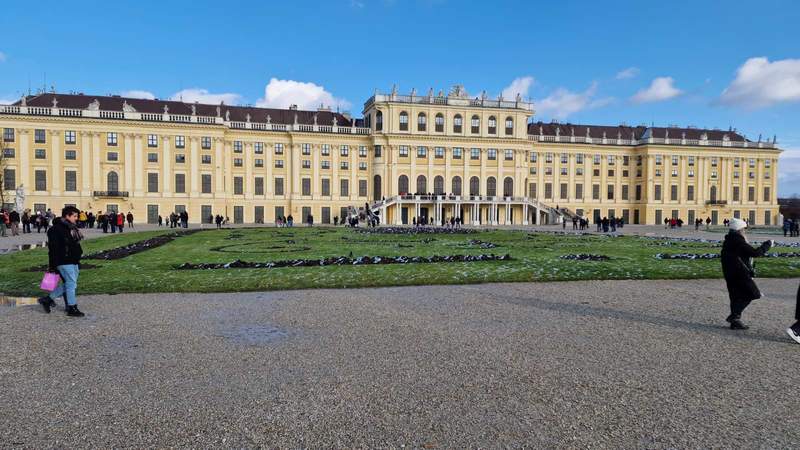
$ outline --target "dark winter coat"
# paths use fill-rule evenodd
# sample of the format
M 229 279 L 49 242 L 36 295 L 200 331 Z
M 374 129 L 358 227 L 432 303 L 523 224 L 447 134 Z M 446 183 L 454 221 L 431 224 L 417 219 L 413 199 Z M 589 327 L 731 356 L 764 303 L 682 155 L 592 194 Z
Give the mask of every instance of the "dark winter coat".
M 60 265 L 79 264 L 83 252 L 80 243 L 80 238 L 76 239 L 75 234 L 68 224 L 59 218 L 53 220 L 53 225 L 47 232 L 48 241 L 49 267 L 54 270 Z
M 751 258 L 763 256 L 771 246 L 770 241 L 766 241 L 758 248 L 752 247 L 740 233 L 732 231 L 726 235 L 721 252 L 721 258 L 722 268 L 731 300 L 754 300 L 760 298 L 761 294 L 753 279 L 755 273 L 752 265 Z

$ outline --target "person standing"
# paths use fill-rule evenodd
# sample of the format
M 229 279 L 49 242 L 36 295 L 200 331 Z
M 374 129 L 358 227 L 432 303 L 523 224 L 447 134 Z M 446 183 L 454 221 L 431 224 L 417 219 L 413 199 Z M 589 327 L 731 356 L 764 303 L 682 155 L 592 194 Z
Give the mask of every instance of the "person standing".
M 19 236 L 19 229 L 20 217 L 19 213 L 15 210 L 14 210 L 9 213 L 9 219 L 11 230 L 11 236 Z
M 766 241 L 758 248 L 752 247 L 748 242 L 744 233 L 747 226 L 743 220 L 735 218 L 729 222 L 729 232 L 725 237 L 721 253 L 721 264 L 729 295 L 730 303 L 730 315 L 725 319 L 733 330 L 744 330 L 749 328 L 741 320 L 741 314 L 752 300 L 760 299 L 762 295 L 753 279 L 755 274 L 751 258 L 763 256 L 775 243 L 771 240 Z
M 49 295 L 39 298 L 38 303 L 42 305 L 46 313 L 50 313 L 51 309 L 55 304 L 54 298 L 65 296 L 67 316 L 78 317 L 85 316 L 77 307 L 76 295 L 80 260 L 83 252 L 80 241 L 84 238 L 77 225 L 80 210 L 72 206 L 67 206 L 62 211 L 62 217 L 54 220 L 53 226 L 48 232 L 49 271 L 60 274 L 62 281 Z
M 30 225 L 31 221 L 31 217 L 30 210 L 26 209 L 23 213 L 21 220 L 22 220 L 23 230 L 23 234 L 27 234 L 31 233 L 31 229 Z
M 101 212 L 99 213 L 98 214 L 98 220 L 102 229 L 104 234 L 109 232 L 108 231 L 109 223 L 108 219 L 108 215 Z
M 123 213 L 119 212 L 116 216 L 115 218 L 117 226 L 118 229 L 120 233 L 122 233 L 125 225 L 125 216 Z
M 796 299 L 795 320 L 796 320 L 795 324 L 788 328 L 787 332 L 792 339 L 800 345 L 800 287 L 798 287 L 797 297 Z
M 108 211 L 106 215 L 111 231 L 111 233 L 116 233 L 117 223 L 117 216 L 115 212 L 113 211 Z
M 133 214 L 129 211 L 126 218 L 127 219 L 128 227 L 132 229 L 133 229 L 133 224 L 134 218 Z
M 0 237 L 6 237 L 7 235 L 6 229 L 10 226 L 10 220 L 9 215 L 4 209 L 0 209 Z

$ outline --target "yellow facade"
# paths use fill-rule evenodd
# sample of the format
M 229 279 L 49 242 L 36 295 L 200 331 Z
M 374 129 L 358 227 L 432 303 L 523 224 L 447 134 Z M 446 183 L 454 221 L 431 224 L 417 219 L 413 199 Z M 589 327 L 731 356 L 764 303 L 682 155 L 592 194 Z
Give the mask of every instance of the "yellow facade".
M 470 99 L 457 93 L 446 96 L 401 96 L 394 93 L 371 97 L 365 105 L 363 123 L 346 126 L 313 124 L 287 123 L 237 122 L 222 117 L 217 107 L 217 117 L 182 116 L 151 114 L 99 110 L 95 107 L 72 109 L 24 105 L 0 106 L 0 126 L 4 131 L 6 201 L 20 185 L 25 192 L 25 208 L 58 210 L 68 203 L 94 212 L 112 209 L 133 213 L 141 222 L 185 208 L 192 222 L 208 221 L 208 216 L 220 214 L 240 223 L 273 222 L 277 215 L 293 215 L 298 222 L 310 211 L 316 222 L 331 222 L 347 208 L 369 206 L 381 215 L 383 223 L 410 223 L 413 217 L 462 217 L 465 223 L 520 224 L 551 222 L 561 213 L 593 217 L 622 216 L 630 223 L 656 223 L 674 215 L 685 220 L 710 217 L 716 222 L 739 215 L 758 225 L 777 221 L 777 167 L 779 151 L 772 143 L 656 138 L 582 137 L 566 134 L 552 136 L 528 124 L 533 114 L 532 105 L 516 101 Z M 434 194 L 414 197 L 413 193 Z

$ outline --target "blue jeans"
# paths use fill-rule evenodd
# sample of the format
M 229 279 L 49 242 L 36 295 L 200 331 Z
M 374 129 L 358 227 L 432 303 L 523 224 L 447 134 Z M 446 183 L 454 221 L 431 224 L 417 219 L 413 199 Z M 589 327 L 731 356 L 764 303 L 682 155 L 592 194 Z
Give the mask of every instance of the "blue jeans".
M 68 305 L 73 306 L 77 304 L 76 297 L 77 284 L 79 273 L 79 266 L 71 264 L 69 265 L 60 265 L 56 267 L 61 276 L 63 282 L 58 285 L 49 295 L 53 300 L 66 294 L 66 300 Z

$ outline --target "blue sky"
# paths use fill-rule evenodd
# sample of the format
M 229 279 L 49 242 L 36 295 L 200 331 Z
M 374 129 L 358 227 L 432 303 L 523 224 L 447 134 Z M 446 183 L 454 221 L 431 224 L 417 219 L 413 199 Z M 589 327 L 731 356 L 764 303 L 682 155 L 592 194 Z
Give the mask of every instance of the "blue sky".
M 46 83 L 60 92 L 122 93 L 163 98 L 283 106 L 293 102 L 312 109 L 321 102 L 360 114 L 361 106 L 376 88 L 387 92 L 396 83 L 400 92 L 439 90 L 461 82 L 472 95 L 521 91 L 536 102 L 537 119 L 606 124 L 671 124 L 738 129 L 750 138 L 778 136 L 779 145 L 787 150 L 780 161 L 779 195 L 800 194 L 800 1 L 601 1 L 458 2 L 445 0 L 332 0 L 323 2 L 244 2 L 236 1 L 38 2 L 6 1 L 0 21 L 0 102 L 15 100 L 30 87 L 34 91 Z

